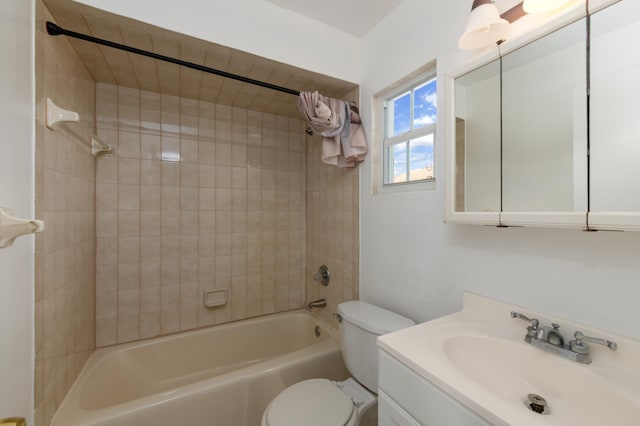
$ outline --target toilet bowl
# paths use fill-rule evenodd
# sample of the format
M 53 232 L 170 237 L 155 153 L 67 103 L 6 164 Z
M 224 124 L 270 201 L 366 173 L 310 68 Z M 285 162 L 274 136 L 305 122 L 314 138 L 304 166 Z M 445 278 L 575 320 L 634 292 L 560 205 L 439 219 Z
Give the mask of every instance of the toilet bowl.
M 370 304 L 359 301 L 344 302 L 338 306 L 338 314 L 342 355 L 348 370 L 352 373 L 353 377 L 341 382 L 320 378 L 305 380 L 290 386 L 274 398 L 265 410 L 262 417 L 262 426 L 362 426 L 377 425 L 377 405 L 378 363 L 376 342 L 377 336 L 414 325 L 412 320 Z
M 279 394 L 269 405 L 263 414 L 261 426 L 315 426 L 338 425 L 352 426 L 359 425 L 359 421 L 369 409 L 376 405 L 377 397 L 352 378 L 339 382 L 318 378 L 299 382 L 289 387 Z

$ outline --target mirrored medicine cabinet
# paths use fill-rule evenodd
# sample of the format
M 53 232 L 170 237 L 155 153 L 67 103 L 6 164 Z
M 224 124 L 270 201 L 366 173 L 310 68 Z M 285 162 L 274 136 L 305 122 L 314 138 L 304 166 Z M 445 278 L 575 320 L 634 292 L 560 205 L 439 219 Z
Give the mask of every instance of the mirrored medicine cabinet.
M 447 76 L 447 92 L 450 100 L 447 121 L 447 222 L 510 226 L 566 227 L 597 230 L 640 230 L 640 50 L 633 45 L 640 37 L 640 2 L 632 0 L 596 2 L 587 15 L 585 6 L 541 37 L 500 46 L 496 52 L 464 70 Z

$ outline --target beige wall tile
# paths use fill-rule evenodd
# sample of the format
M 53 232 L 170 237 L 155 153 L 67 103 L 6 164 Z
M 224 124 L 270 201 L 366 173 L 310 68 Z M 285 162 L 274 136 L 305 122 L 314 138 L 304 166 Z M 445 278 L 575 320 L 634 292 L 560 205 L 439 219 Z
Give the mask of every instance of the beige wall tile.
M 106 318 L 116 318 L 118 312 L 117 310 L 118 294 L 116 290 L 108 290 L 106 291 L 98 291 L 96 294 L 96 319 L 98 320 Z
M 139 339 L 139 315 L 125 315 L 119 313 L 118 319 L 117 332 L 117 339 L 118 343 L 122 343 L 137 340 Z
M 140 200 L 140 209 L 143 211 L 159 211 L 162 206 L 162 190 L 161 186 L 157 185 L 144 185 L 141 187 Z
M 119 211 L 128 210 L 140 210 L 140 185 L 119 184 L 117 187 L 117 206 Z
M 161 94 L 147 91 L 140 91 L 140 129 L 143 134 L 149 134 L 158 135 L 160 134 L 161 114 Z
M 117 237 L 118 233 L 118 211 L 97 211 L 96 214 L 96 228 L 97 232 L 96 236 L 101 237 Z
M 118 183 L 123 184 L 141 184 L 140 176 L 141 164 L 139 159 L 129 158 L 119 158 L 118 165 Z
M 180 211 L 180 186 L 161 186 L 161 210 L 166 211 Z
M 126 210 L 122 210 L 118 212 L 117 231 L 117 236 L 127 236 L 127 237 L 140 235 L 140 211 L 136 210 L 130 211 Z M 115 236 L 111 234 L 105 236 Z M 112 213 L 111 211 L 106 213 Z
M 96 180 L 101 183 L 118 183 L 118 157 L 112 157 L 102 156 L 97 159 Z
M 181 161 L 187 163 L 198 163 L 198 143 L 197 139 L 188 139 L 183 137 L 181 140 Z
M 161 140 L 161 159 L 165 161 L 180 161 L 180 139 L 175 136 L 168 136 L 174 134 L 170 131 L 165 132 L 168 134 L 166 136 L 164 130 Z
M 140 158 L 141 153 L 140 134 L 139 132 L 124 131 L 120 131 L 118 135 L 118 154 L 120 158 Z
M 111 345 L 117 343 L 117 318 L 107 318 L 103 319 L 96 319 L 96 346 L 100 347 L 105 346 Z
M 107 252 L 110 248 L 117 253 L 116 238 L 118 234 L 117 203 L 118 162 L 116 158 L 105 158 L 99 164 L 82 145 L 87 145 L 96 126 L 104 128 L 103 132 L 108 135 L 116 134 L 117 95 L 108 87 L 99 88 L 106 103 L 95 111 L 95 84 L 66 39 L 54 39 L 45 34 L 43 25 L 38 24 L 35 36 L 36 50 L 43 50 L 43 55 L 36 55 L 36 103 L 41 106 L 47 96 L 63 107 L 77 111 L 82 118 L 72 131 L 45 129 L 42 120 L 36 121 L 36 214 L 47 223 L 46 231 L 36 240 L 35 267 L 36 286 L 35 323 L 35 347 L 36 351 L 34 384 L 35 424 L 41 426 L 48 424 L 95 344 L 98 333 L 102 342 L 109 342 L 107 326 L 96 326 L 96 318 L 115 317 L 114 288 L 110 287 L 114 274 L 111 268 L 96 265 L 96 249 L 103 253 L 103 262 L 114 262 L 116 258 Z M 42 2 L 36 1 L 36 21 L 40 23 L 53 18 Z M 96 221 L 100 221 L 101 241 L 96 244 Z M 100 300 L 99 309 L 94 308 L 96 299 Z M 102 182 L 101 186 L 94 185 L 97 178 Z
M 118 264 L 117 287 L 119 291 L 127 289 L 138 289 L 140 285 L 140 263 L 136 262 L 129 263 L 122 263 Z M 120 298 L 120 294 L 118 297 Z M 119 302 L 119 306 L 121 305 Z
M 198 206 L 199 210 L 206 211 L 215 210 L 216 191 L 211 188 L 201 188 L 201 186 L 198 190 L 198 201 L 199 199 Z
M 200 139 L 198 146 L 198 162 L 201 164 L 215 164 L 215 151 L 216 145 L 209 140 Z
M 161 160 L 161 139 L 159 134 L 152 134 L 142 133 L 140 136 L 140 158 L 150 160 Z
M 157 237 L 161 235 L 161 215 L 160 211 L 156 210 L 149 210 L 143 209 L 140 213 L 140 235 L 144 237 Z
M 216 172 L 217 170 L 215 166 L 207 164 L 200 164 L 198 168 L 198 186 L 201 188 L 214 188 L 216 183 Z
M 117 289 L 117 264 L 114 263 L 110 264 L 96 264 L 96 290 L 97 292 L 109 290 L 113 290 Z
M 180 186 L 180 162 L 168 161 L 161 161 L 161 184 L 163 187 L 172 186 Z
M 161 288 L 161 300 L 160 323 L 160 330 L 162 334 L 172 333 L 180 330 L 180 289 L 178 285 L 172 285 Z
M 181 175 L 180 184 L 183 188 L 187 187 L 194 188 L 198 188 L 199 169 L 198 164 L 192 163 L 183 163 L 181 166 Z
M 143 185 L 161 185 L 161 162 L 153 160 L 144 160 L 144 158 L 141 162 L 141 170 L 140 183 Z

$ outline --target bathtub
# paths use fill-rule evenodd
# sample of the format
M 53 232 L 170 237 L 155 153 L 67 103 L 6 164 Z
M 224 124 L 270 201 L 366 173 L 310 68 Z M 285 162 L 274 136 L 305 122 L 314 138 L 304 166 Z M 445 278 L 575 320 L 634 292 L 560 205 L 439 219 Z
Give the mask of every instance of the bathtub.
M 349 375 L 342 361 L 337 333 L 324 322 L 306 311 L 292 311 L 149 340 L 99 349 L 91 356 L 53 418 L 51 426 L 97 425 L 104 426 L 161 425 L 218 426 L 259 426 L 262 413 L 268 404 L 281 390 L 294 383 L 308 378 L 321 377 L 342 381 Z

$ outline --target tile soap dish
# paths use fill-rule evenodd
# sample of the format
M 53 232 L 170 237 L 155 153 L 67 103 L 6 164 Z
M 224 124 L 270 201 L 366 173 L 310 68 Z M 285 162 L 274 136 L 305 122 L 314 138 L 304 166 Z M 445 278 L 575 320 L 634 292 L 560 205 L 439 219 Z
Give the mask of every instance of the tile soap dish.
M 204 303 L 207 308 L 213 308 L 225 305 L 227 302 L 227 289 L 226 288 L 222 289 L 218 289 L 204 290 L 203 293 Z

